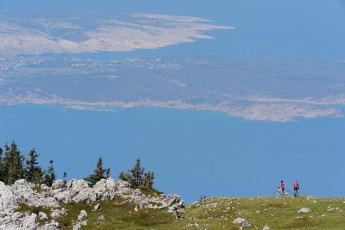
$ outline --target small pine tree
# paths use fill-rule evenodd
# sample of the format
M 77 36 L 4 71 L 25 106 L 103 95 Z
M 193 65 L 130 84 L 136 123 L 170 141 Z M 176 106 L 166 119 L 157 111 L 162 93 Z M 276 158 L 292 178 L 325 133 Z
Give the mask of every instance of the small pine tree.
M 137 188 L 141 185 L 143 178 L 142 179 L 144 172 L 144 168 L 141 167 L 141 164 L 140 159 L 137 159 L 135 164 L 133 168 L 126 173 L 125 172 L 121 172 L 119 175 L 119 177 L 121 180 L 128 181 L 131 185 L 133 188 Z
M 154 181 L 153 183 L 154 177 L 154 173 L 150 171 L 146 172 L 144 175 L 144 179 L 142 185 L 145 189 L 152 189 L 153 187 Z
M 5 147 L 6 151 L 4 158 L 2 160 L 2 178 L 5 184 L 12 184 L 17 180 L 24 178 L 24 169 L 23 165 L 24 161 L 24 157 L 18 149 L 16 143 L 13 141 L 10 148 L 6 143 Z
M 48 186 L 52 186 L 53 182 L 55 181 L 56 177 L 53 165 L 53 160 L 50 160 L 49 163 L 50 164 L 47 170 L 46 172 L 45 170 L 43 182 Z
M 139 187 L 141 185 L 143 178 L 144 170 L 145 169 L 141 167 L 141 164 L 140 159 L 137 159 L 135 164 L 133 168 L 130 172 L 131 172 L 132 177 L 134 180 L 134 185 L 135 187 Z
M 110 169 L 108 168 L 103 169 L 103 164 L 101 156 L 98 160 L 96 167 L 93 174 L 91 174 L 87 177 L 83 179 L 87 181 L 88 181 L 89 185 L 92 187 L 99 181 L 102 179 L 108 179 L 106 178 L 110 177 Z
M 122 171 L 119 175 L 120 180 L 128 181 L 134 189 L 135 188 L 152 189 L 153 187 L 154 181 L 153 183 L 154 177 L 154 173 L 150 171 L 149 171 L 145 173 L 144 172 L 145 169 L 141 166 L 141 162 L 140 159 L 137 159 L 135 164 L 133 168 L 126 173 Z
M 41 167 L 37 166 L 38 164 L 37 159 L 39 155 L 34 148 L 29 152 L 29 159 L 26 160 L 25 177 L 25 179 L 29 182 L 36 183 L 34 184 L 39 184 L 41 183 L 43 174 L 42 169 Z
M 5 150 L 6 152 L 10 150 L 10 149 L 7 143 L 6 143 L 4 147 L 5 147 Z
M 63 180 L 66 185 L 67 180 L 66 182 L 67 177 L 67 173 L 66 170 L 63 174 Z

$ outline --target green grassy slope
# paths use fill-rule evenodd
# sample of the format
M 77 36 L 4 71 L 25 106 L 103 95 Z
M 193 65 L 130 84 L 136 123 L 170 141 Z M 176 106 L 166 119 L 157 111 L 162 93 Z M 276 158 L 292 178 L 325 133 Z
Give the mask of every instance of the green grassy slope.
M 345 229 L 345 198 L 319 198 L 309 197 L 287 198 L 260 197 L 254 198 L 231 198 L 220 197 L 211 199 L 192 205 L 187 205 L 182 219 L 176 219 L 175 215 L 162 210 L 143 210 L 135 211 L 135 205 L 127 203 L 120 199 L 97 202 L 101 204 L 101 209 L 97 211 L 92 211 L 92 207 L 97 203 L 87 204 L 71 204 L 62 206 L 67 209 L 69 214 L 57 220 L 62 225 L 62 229 L 71 229 L 71 224 L 72 220 L 76 220 L 80 210 L 84 210 L 88 213 L 87 226 L 83 226 L 82 229 L 99 229 L 103 230 L 112 229 L 141 229 L 145 230 L 160 229 L 216 229 L 238 229 L 238 224 L 233 224 L 233 220 L 239 217 L 247 219 L 252 226 L 243 229 L 262 229 L 266 224 L 272 229 Z M 302 208 L 310 208 L 312 212 L 302 214 L 297 212 Z M 98 219 L 102 214 L 105 218 L 105 220 Z

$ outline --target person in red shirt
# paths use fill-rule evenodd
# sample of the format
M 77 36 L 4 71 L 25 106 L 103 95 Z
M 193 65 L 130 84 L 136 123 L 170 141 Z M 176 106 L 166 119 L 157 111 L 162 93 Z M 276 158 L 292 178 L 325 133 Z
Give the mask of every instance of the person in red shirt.
M 285 186 L 283 180 L 281 180 L 280 189 L 281 187 L 282 193 L 282 198 L 284 196 Z
M 298 192 L 299 188 L 299 184 L 297 180 L 295 180 L 294 183 L 294 197 L 296 197 L 300 194 Z

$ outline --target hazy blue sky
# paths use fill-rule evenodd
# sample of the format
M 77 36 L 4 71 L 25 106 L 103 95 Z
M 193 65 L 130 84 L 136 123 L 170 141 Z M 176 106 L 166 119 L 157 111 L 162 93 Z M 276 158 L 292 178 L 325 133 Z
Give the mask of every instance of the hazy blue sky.
M 61 106 L 0 106 L 0 144 L 16 140 L 23 152 L 27 153 L 34 146 L 42 155 L 42 163 L 54 158 L 59 175 L 66 169 L 70 177 L 82 177 L 91 172 L 99 155 L 104 157 L 105 166 L 113 169 L 113 176 L 117 177 L 118 172 L 130 168 L 137 157 L 141 157 L 145 167 L 157 173 L 157 188 L 167 192 L 181 193 L 188 202 L 195 200 L 201 195 L 214 196 L 218 195 L 241 196 L 272 195 L 281 179 L 285 179 L 289 187 L 296 178 L 300 180 L 302 194 L 321 196 L 344 196 L 345 186 L 342 182 L 344 173 L 344 141 L 345 119 L 299 119 L 294 122 L 284 123 L 249 121 L 214 112 L 186 111 L 142 108 L 136 109 L 122 109 L 114 113 L 67 110 Z M 213 20 L 212 24 L 235 27 L 233 30 L 206 31 L 205 34 L 213 35 L 214 39 L 197 39 L 192 43 L 185 43 L 157 49 L 125 52 L 120 55 L 124 57 L 184 55 L 218 55 L 238 58 L 255 57 L 303 57 L 336 61 L 345 61 L 345 0 L 294 0 L 288 1 L 266 0 L 259 1 L 245 0 L 176 0 L 172 1 L 152 0 L 99 1 L 89 0 L 29 0 L 0 0 L 0 14 L 17 17 L 56 17 L 111 18 L 115 15 L 123 15 L 137 12 L 170 15 L 190 16 Z M 101 53 L 93 56 L 112 58 L 112 53 Z

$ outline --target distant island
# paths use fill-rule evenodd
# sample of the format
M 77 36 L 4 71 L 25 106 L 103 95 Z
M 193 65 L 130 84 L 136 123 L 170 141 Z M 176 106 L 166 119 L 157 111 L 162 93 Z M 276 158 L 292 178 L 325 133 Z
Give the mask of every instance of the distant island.
M 0 69 L 0 104 L 10 105 L 19 104 L 64 104 L 67 108 L 105 112 L 113 111 L 113 106 L 128 107 L 156 107 L 198 110 L 206 110 L 219 111 L 235 116 L 241 117 L 251 120 L 263 120 L 281 122 L 293 121 L 297 117 L 307 118 L 330 117 L 344 117 L 343 113 L 337 106 L 345 105 L 345 81 L 343 77 L 345 70 L 345 62 L 325 61 L 310 59 L 293 59 L 284 58 L 280 59 L 258 58 L 245 59 L 217 57 L 175 57 L 115 60 L 104 60 L 96 58 L 53 58 L 48 56 L 31 57 L 2 58 Z

